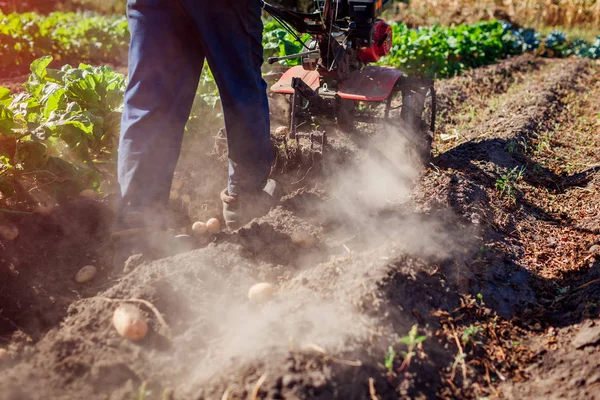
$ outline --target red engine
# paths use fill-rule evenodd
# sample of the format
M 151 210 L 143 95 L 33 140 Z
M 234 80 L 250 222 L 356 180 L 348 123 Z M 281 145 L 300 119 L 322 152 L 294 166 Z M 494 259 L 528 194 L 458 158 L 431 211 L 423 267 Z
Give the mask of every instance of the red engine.
M 392 46 L 392 28 L 382 20 L 377 20 L 373 26 L 372 41 L 371 46 L 359 50 L 358 55 L 360 60 L 364 63 L 368 63 L 377 62 L 381 57 L 390 53 Z

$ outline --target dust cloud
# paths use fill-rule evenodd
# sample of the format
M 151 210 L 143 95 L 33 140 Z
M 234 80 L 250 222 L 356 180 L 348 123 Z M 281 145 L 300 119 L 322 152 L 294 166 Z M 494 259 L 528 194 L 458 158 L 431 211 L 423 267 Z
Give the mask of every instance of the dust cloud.
M 338 220 L 347 221 L 343 225 L 352 227 L 362 242 L 362 247 L 373 248 L 386 243 L 400 244 L 409 254 L 429 258 L 444 258 L 456 249 L 448 231 L 439 219 L 411 212 L 411 197 L 425 168 L 422 156 L 415 144 L 419 138 L 412 132 L 396 125 L 389 124 L 380 126 L 378 131 L 373 135 L 353 165 L 335 170 L 328 186 L 332 200 L 323 206 L 335 213 Z
M 200 358 L 194 358 L 192 369 L 186 379 L 197 384 L 245 363 L 260 362 L 265 364 L 290 351 L 311 344 L 335 353 L 345 351 L 347 342 L 367 337 L 372 320 L 360 312 L 357 306 L 363 296 L 373 296 L 378 284 L 390 268 L 390 264 L 399 254 L 408 254 L 428 259 L 441 260 L 453 251 L 451 235 L 439 220 L 427 218 L 409 211 L 410 196 L 423 169 L 411 140 L 393 127 L 386 127 L 370 137 L 368 147 L 349 165 L 329 170 L 326 186 L 329 198 L 314 213 L 334 221 L 336 228 L 324 235 L 324 261 L 297 266 L 300 271 L 280 286 L 280 292 L 272 302 L 262 307 L 251 306 L 245 297 L 228 295 L 228 288 L 211 287 L 210 291 L 222 294 L 217 301 L 201 302 L 197 330 L 207 329 L 212 332 L 210 343 Z M 250 275 L 237 282 L 244 291 L 256 282 Z

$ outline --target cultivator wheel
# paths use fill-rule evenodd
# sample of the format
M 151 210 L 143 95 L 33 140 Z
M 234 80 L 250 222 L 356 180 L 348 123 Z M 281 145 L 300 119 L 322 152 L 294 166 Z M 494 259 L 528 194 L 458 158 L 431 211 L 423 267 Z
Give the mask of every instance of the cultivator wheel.
M 435 130 L 436 108 L 436 94 L 433 80 L 416 78 L 402 78 L 398 82 L 387 102 L 384 114 L 385 119 L 394 126 L 411 142 L 418 153 L 422 161 L 427 164 L 431 161 L 431 149 Z
M 299 78 L 295 77 L 291 82 L 294 93 L 287 96 L 289 139 L 298 145 L 300 139 L 310 140 L 310 150 L 316 150 L 323 154 L 327 141 L 327 126 L 336 125 L 345 133 L 352 134 L 357 130 L 357 124 L 383 124 L 408 140 L 418 159 L 414 161 L 429 164 L 431 156 L 431 147 L 435 128 L 436 98 L 433 80 L 416 78 L 400 77 L 391 87 L 391 94 L 381 101 L 363 101 L 343 98 L 334 92 L 325 92 L 314 90 Z

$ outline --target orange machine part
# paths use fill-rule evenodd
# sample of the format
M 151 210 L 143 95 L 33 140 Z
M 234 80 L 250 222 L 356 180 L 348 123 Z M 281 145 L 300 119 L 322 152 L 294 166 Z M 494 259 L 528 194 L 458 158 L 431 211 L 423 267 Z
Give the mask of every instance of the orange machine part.
M 398 79 L 404 75 L 402 71 L 396 69 L 391 67 L 373 66 L 369 66 L 351 74 L 351 76 L 340 86 L 340 90 L 336 93 L 343 99 L 361 101 L 382 101 L 388 98 L 392 91 Z M 303 69 L 301 65 L 289 69 L 271 89 L 274 93 L 293 94 L 294 90 L 291 86 L 292 78 L 297 77 L 301 78 L 306 84 L 314 90 L 318 90 L 320 83 L 320 76 L 318 71 L 308 71 Z
M 270 88 L 273 92 L 285 94 L 293 94 L 294 90 L 291 85 L 292 79 L 299 76 L 311 89 L 316 90 L 320 87 L 320 74 L 315 70 L 306 70 L 301 66 L 295 66 L 286 71 L 282 77 Z
M 363 49 L 359 51 L 358 56 L 363 63 L 370 63 L 377 62 L 381 57 L 390 53 L 392 46 L 392 40 L 393 34 L 391 26 L 390 26 L 382 20 L 380 20 L 373 26 L 373 44 L 369 47 Z

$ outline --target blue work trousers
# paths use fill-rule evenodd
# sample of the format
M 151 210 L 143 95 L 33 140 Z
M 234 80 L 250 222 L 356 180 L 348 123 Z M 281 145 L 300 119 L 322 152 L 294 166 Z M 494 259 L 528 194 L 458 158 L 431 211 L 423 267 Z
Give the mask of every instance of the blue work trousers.
M 263 61 L 261 8 L 259 0 L 129 0 L 127 12 L 131 36 L 129 59 L 129 83 L 126 91 L 119 149 L 118 176 L 124 208 L 138 210 L 167 204 L 173 176 L 181 149 L 184 130 L 196 93 L 205 59 L 212 71 L 220 93 L 227 136 L 229 167 L 228 191 L 232 196 L 262 189 L 268 178 L 273 157 L 270 142 L 269 113 L 265 82 L 260 74 Z

